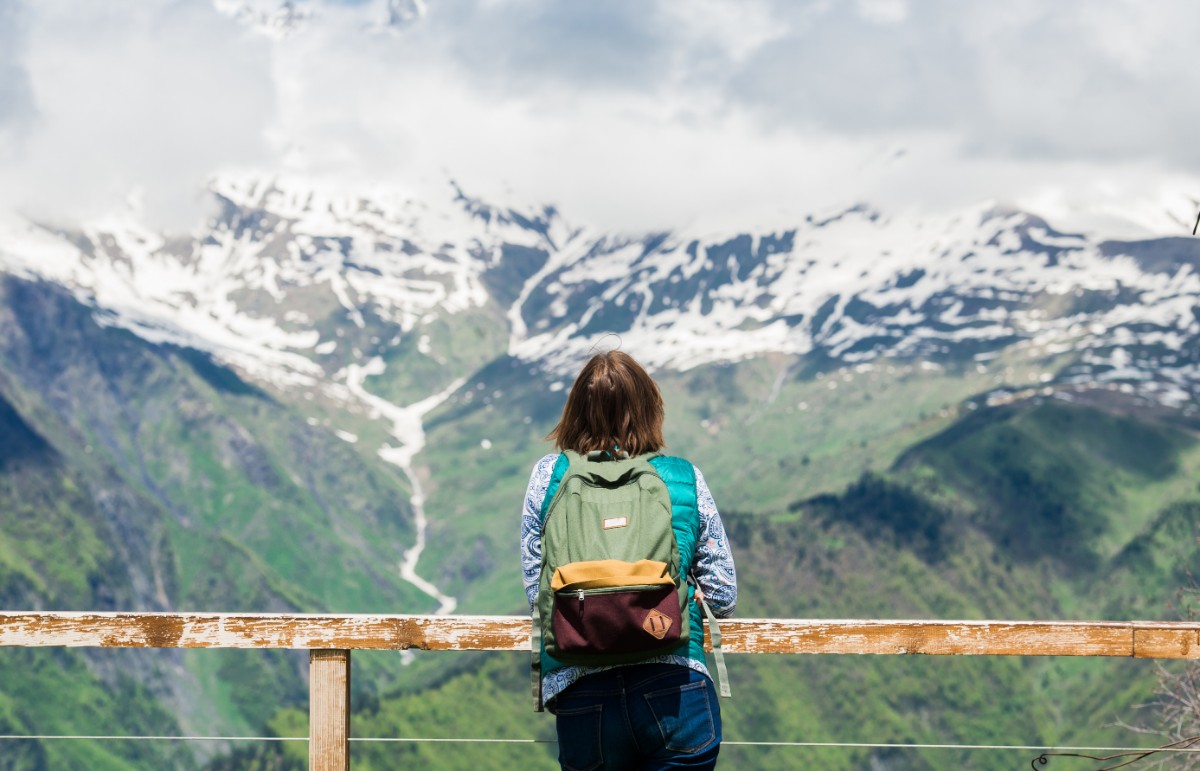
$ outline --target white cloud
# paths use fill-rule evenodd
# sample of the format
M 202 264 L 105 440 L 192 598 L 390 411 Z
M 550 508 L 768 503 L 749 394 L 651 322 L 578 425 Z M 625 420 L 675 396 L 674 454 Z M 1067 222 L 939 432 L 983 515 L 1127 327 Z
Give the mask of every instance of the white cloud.
M 1187 0 L 1091 0 L 972 2 L 957 0 L 654 0 L 566 3 L 549 0 L 439 0 L 399 34 L 373 33 L 386 4 L 311 2 L 305 27 L 276 41 L 255 35 L 213 12 L 208 2 L 48 0 L 24 6 L 23 20 L 0 13 L 0 93 L 27 93 L 20 116 L 0 114 L 0 139 L 17 136 L 18 160 L 0 153 L 0 199 L 82 213 L 141 186 L 162 212 L 186 211 L 205 175 L 223 166 L 255 166 L 442 193 L 449 174 L 473 194 L 558 204 L 570 218 L 623 229 L 673 227 L 689 221 L 770 218 L 861 200 L 900 205 L 958 206 L 984 198 L 1065 203 L 1147 195 L 1200 178 L 1200 146 L 1191 135 L 1200 118 L 1200 70 L 1193 63 L 1200 6 Z
M 783 23 L 773 13 L 768 0 L 694 0 L 686 3 L 665 3 L 659 7 L 670 23 L 679 24 L 685 39 L 692 41 L 692 46 L 715 46 L 735 64 L 743 61 L 763 44 L 789 36 L 791 24 Z
M 857 0 L 858 12 L 865 20 L 879 24 L 895 24 L 905 21 L 908 17 L 908 0 Z
M 0 164 L 14 156 L 17 142 L 27 128 L 28 121 L 32 113 L 32 104 L 28 74 L 23 65 L 25 15 L 23 6 L 16 2 L 0 4 Z
M 262 133 L 274 110 L 268 46 L 201 3 L 176 3 L 165 0 L 107 0 L 103 3 L 41 0 L 24 8 L 28 19 L 23 66 L 31 91 L 29 126 L 6 165 L 0 198 L 43 216 L 87 216 L 124 199 L 134 189 L 143 188 L 151 215 L 172 225 L 191 225 L 205 178 L 221 166 L 269 161 Z

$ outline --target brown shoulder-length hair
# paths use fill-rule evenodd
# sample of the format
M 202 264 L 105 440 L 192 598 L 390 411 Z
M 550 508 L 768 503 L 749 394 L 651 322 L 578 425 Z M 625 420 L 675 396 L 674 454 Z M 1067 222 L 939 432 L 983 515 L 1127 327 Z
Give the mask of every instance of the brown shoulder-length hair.
M 583 367 L 570 392 L 559 422 L 545 439 L 554 441 L 559 450 L 572 450 L 581 454 L 617 448 L 633 456 L 656 451 L 666 446 L 663 436 L 664 404 L 658 386 L 642 366 L 628 354 L 620 351 L 595 354 Z

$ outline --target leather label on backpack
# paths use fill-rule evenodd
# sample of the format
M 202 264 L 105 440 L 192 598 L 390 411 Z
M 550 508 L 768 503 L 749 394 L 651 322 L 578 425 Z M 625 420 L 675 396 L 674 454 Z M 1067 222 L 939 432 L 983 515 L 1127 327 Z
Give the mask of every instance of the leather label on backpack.
M 608 530 L 610 529 L 626 527 L 628 524 L 628 516 L 620 516 L 622 517 L 605 518 L 603 521 L 603 529 Z
M 667 634 L 672 624 L 672 619 L 665 614 L 657 610 L 652 609 L 646 616 L 643 622 L 642 626 L 645 631 L 657 639 L 662 640 Z

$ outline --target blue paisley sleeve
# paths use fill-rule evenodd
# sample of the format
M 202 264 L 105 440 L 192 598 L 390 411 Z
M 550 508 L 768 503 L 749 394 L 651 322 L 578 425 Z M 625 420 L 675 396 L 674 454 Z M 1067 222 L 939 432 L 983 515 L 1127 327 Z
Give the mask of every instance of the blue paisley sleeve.
M 524 586 L 531 612 L 537 595 L 541 562 L 541 509 L 558 455 L 552 453 L 542 458 L 534 467 L 526 492 L 521 519 L 520 543 L 522 574 Z
M 737 597 L 736 575 L 733 558 L 723 525 L 711 493 L 701 472 L 696 468 L 697 501 L 701 524 L 696 555 L 695 574 L 707 602 L 715 615 L 724 617 L 732 614 L 736 605 Z

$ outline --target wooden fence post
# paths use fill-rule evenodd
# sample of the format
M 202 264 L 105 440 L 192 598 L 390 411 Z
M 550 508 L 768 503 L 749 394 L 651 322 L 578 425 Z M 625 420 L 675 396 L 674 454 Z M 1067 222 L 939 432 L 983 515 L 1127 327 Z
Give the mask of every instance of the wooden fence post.
M 350 698 L 350 650 L 315 649 L 310 651 L 310 728 L 309 765 L 310 771 L 349 771 Z

